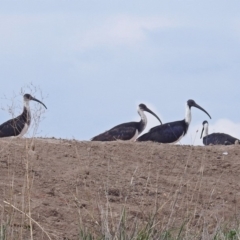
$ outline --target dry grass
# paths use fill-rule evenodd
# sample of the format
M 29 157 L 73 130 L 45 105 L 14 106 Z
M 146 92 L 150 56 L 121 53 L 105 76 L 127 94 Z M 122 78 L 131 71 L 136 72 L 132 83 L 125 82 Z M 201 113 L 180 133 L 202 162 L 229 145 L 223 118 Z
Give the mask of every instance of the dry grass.
M 38 132 L 40 122 L 43 120 L 43 116 L 44 110 L 40 105 L 36 105 L 31 111 L 31 126 L 26 136 L 29 137 L 25 139 L 25 155 L 23 159 L 23 164 L 25 167 L 25 174 L 23 186 L 21 193 L 22 199 L 21 206 L 16 207 L 15 196 L 14 194 L 15 190 L 15 184 L 14 186 L 15 178 L 15 169 L 8 168 L 8 176 L 11 180 L 11 183 L 8 188 L 5 189 L 6 196 L 3 196 L 2 203 L 0 206 L 2 209 L 0 229 L 0 240 L 11 239 L 26 239 L 22 236 L 25 229 L 29 230 L 30 234 L 30 239 L 33 240 L 33 223 L 35 223 L 49 239 L 51 239 L 47 232 L 42 228 L 40 224 L 31 217 L 31 190 L 33 185 L 34 179 L 34 175 L 32 174 L 33 166 L 31 161 L 32 155 L 34 152 L 34 139 Z M 15 94 L 10 100 L 11 104 L 4 108 L 2 106 L 2 110 L 8 111 L 12 118 L 14 118 L 21 113 L 16 114 L 18 110 L 23 108 L 22 103 L 20 108 L 16 103 L 15 98 L 20 96 Z M 29 93 L 32 95 L 39 94 L 42 101 L 43 97 L 42 92 L 40 88 L 35 86 L 31 83 L 24 87 L 20 90 L 20 94 L 22 97 L 25 93 Z M 10 137 L 10 141 L 6 142 L 6 146 L 0 150 L 3 152 L 10 146 L 15 144 Z M 18 224 L 14 223 L 17 213 L 21 213 L 21 222 Z M 7 156 L 9 162 L 7 164 L 8 166 L 10 162 L 16 162 L 19 156 L 15 153 L 16 159 L 10 159 L 10 156 Z M 20 229 L 20 231 L 15 232 L 16 227 Z M 8 201 L 3 200 L 8 195 Z M 4 142 L 4 139 L 1 140 Z M 3 98 L 7 99 L 6 97 Z
M 141 240 L 150 239 L 178 240 L 183 239 L 220 239 L 235 240 L 240 239 L 238 208 L 237 206 L 232 218 L 224 215 L 227 210 L 222 210 L 226 201 L 220 206 L 221 196 L 224 200 L 225 195 L 220 196 L 220 201 L 216 195 L 223 183 L 221 178 L 227 176 L 224 163 L 219 161 L 218 169 L 223 166 L 222 170 L 216 175 L 213 164 L 218 163 L 213 157 L 218 154 L 218 150 L 186 146 L 173 146 L 167 147 L 149 143 L 145 145 L 141 143 L 95 143 L 87 142 L 47 140 L 35 139 L 42 116 L 42 109 L 36 104 L 37 109 L 33 111 L 33 124 L 27 138 L 20 140 L 6 139 L 0 139 L 0 163 L 6 167 L 4 171 L 6 175 L 1 188 L 2 195 L 0 205 L 1 212 L 0 221 L 0 240 L 17 239 L 21 240 L 32 239 L 83 239 L 88 240 L 95 239 L 124 240 L 137 239 Z M 61 231 L 56 226 L 56 220 L 46 221 L 54 215 L 58 216 L 60 211 L 62 215 L 61 220 L 63 224 Z M 66 163 L 62 167 L 51 173 L 51 165 L 47 165 L 50 161 L 54 167 Z M 77 225 L 77 234 L 73 235 L 69 229 L 74 229 L 70 223 Z M 46 218 L 42 211 L 49 208 L 50 212 Z M 47 182 L 51 175 L 55 174 L 51 182 Z M 214 178 L 208 173 L 211 167 Z M 211 206 L 217 202 L 217 209 Z M 208 181 L 213 182 L 206 188 Z M 54 205 L 59 206 L 54 209 L 50 209 Z M 40 188 L 44 183 L 44 191 Z M 42 174 L 42 178 L 35 178 Z
M 98 210 L 98 214 L 91 209 L 87 210 L 81 207 L 81 195 L 78 188 L 72 193 L 72 202 L 68 203 L 76 206 L 78 213 L 79 239 L 151 239 L 239 239 L 239 226 L 237 221 L 227 222 L 223 219 L 215 217 L 215 225 L 209 226 L 209 216 L 205 215 L 206 209 L 206 205 L 199 206 L 198 202 L 202 191 L 204 171 L 206 160 L 206 151 L 202 156 L 200 167 L 193 184 L 191 176 L 189 176 L 188 168 L 193 165 L 192 158 L 194 148 L 191 147 L 186 157 L 182 173 L 178 173 L 171 181 L 172 183 L 168 192 L 163 199 L 159 193 L 160 185 L 160 172 L 156 170 L 154 173 L 150 163 L 144 174 L 145 180 L 142 186 L 142 191 L 146 191 L 148 196 L 150 196 L 154 204 L 146 209 L 146 195 L 142 195 L 136 203 L 136 208 L 134 218 L 128 204 L 129 199 L 132 198 L 132 192 L 139 177 L 142 173 L 139 166 L 135 167 L 129 182 L 125 189 L 124 199 L 119 208 L 119 212 L 116 212 L 116 202 L 112 203 L 111 195 L 117 195 L 122 194 L 112 188 L 110 177 L 111 169 L 111 163 L 110 159 L 116 157 L 113 151 L 110 157 L 107 161 L 107 174 L 106 178 L 102 180 L 102 188 L 104 192 L 104 199 L 100 196 L 96 199 Z M 25 139 L 25 157 L 22 163 L 24 173 L 23 186 L 21 190 L 21 202 L 17 201 L 16 196 L 16 190 L 19 191 L 15 185 L 15 171 L 14 167 L 8 169 L 8 176 L 11 180 L 11 184 L 5 188 L 4 199 L 1 203 L 1 212 L 0 239 L 34 239 L 33 231 L 42 231 L 42 239 L 59 239 L 52 233 L 54 229 L 51 229 L 51 233 L 32 217 L 31 203 L 32 199 L 31 193 L 34 186 L 34 164 L 32 160 L 35 152 L 32 149 L 34 145 L 34 138 L 30 139 Z M 85 220 L 86 216 L 95 222 L 94 228 L 89 227 Z M 213 201 L 212 197 L 215 190 L 214 187 L 204 203 Z M 76 146 L 73 150 L 78 158 L 80 156 Z M 90 168 L 87 164 L 84 169 L 78 170 L 88 172 Z M 10 141 L 8 146 L 16 144 L 14 141 Z M 9 162 L 15 162 L 19 159 L 9 159 Z M 151 154 L 150 159 L 154 156 L 154 152 L 150 149 Z M 89 190 L 89 197 L 91 197 L 90 189 L 86 189 L 85 195 Z M 91 154 L 89 154 L 88 158 L 89 165 L 91 160 Z M 217 186 L 221 176 L 215 180 Z M 17 157 L 17 151 L 14 155 Z

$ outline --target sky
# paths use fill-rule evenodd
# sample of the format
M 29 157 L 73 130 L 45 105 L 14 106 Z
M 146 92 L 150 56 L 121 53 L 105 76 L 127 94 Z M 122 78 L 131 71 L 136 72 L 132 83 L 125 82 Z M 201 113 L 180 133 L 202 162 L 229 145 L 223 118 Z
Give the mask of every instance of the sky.
M 120 123 L 140 120 L 137 111 L 138 104 L 144 103 L 159 116 L 163 123 L 184 119 L 185 106 L 187 99 L 193 99 L 212 116 L 211 121 L 206 114 L 196 108 L 192 108 L 192 121 L 187 135 L 182 139 L 181 144 L 201 145 L 200 133 L 203 120 L 209 120 L 209 132 L 224 132 L 240 138 L 240 117 L 238 109 L 240 83 L 239 79 L 240 73 L 240 26 L 240 1 L 204 0 L 200 1 L 188 0 L 173 0 L 167 1 L 151 0 L 113 1 L 105 0 L 87 1 L 46 0 L 24 1 L 1 1 L 0 16 L 0 121 L 4 122 L 13 116 L 8 107 L 14 107 L 14 116 L 22 112 L 22 92 L 31 92 L 49 108 L 41 114 L 41 119 L 36 136 L 86 140 Z M 159 123 L 148 113 L 148 124 L 145 132 Z M 31 106 L 33 110 L 40 107 L 32 101 Z

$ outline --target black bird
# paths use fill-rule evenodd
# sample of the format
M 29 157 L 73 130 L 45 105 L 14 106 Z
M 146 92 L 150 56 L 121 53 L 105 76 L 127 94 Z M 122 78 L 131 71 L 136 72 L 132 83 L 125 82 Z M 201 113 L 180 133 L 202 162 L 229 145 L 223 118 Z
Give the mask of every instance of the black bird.
M 191 121 L 191 107 L 195 107 L 203 111 L 211 118 L 209 114 L 193 100 L 188 100 L 187 103 L 186 108 L 185 119 L 178 121 L 166 123 L 162 125 L 157 126 L 150 129 L 149 132 L 144 134 L 137 139 L 137 141 L 152 141 L 162 143 L 175 143 L 179 141 L 182 137 L 186 135 L 189 126 Z
M 135 141 L 138 136 L 145 128 L 147 124 L 147 118 L 145 114 L 144 115 L 144 111 L 148 112 L 155 116 L 159 121 L 162 125 L 162 123 L 158 116 L 154 113 L 144 104 L 140 104 L 138 109 L 138 113 L 142 119 L 138 122 L 131 122 L 125 123 L 118 125 L 103 133 L 96 136 L 91 139 L 93 141 L 107 141 L 126 140 L 131 140 Z
M 30 125 L 31 121 L 31 114 L 29 105 L 29 101 L 32 100 L 40 103 L 46 108 L 47 108 L 42 102 L 37 99 L 33 97 L 29 94 L 25 94 L 23 97 L 24 101 L 24 106 L 22 114 L 15 118 L 9 120 L 0 125 L 0 138 L 4 137 L 8 137 L 15 136 L 22 137 L 27 131 Z
M 203 144 L 206 145 L 211 145 L 209 144 L 216 145 L 228 145 L 239 144 L 240 142 L 240 140 L 229 135 L 224 133 L 216 133 L 208 134 L 208 123 L 207 121 L 203 121 L 203 127 L 200 138 L 204 137 L 203 138 Z

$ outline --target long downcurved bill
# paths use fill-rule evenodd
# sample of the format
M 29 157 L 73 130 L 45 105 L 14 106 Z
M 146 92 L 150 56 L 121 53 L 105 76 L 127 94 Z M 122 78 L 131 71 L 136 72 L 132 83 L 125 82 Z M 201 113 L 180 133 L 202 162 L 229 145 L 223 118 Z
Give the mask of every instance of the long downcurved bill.
M 33 97 L 32 96 L 31 100 L 38 102 L 41 104 L 47 109 L 47 108 L 44 103 L 37 99 Z
M 144 109 L 144 110 L 150 113 L 158 119 L 162 126 L 162 123 L 159 117 L 153 112 L 148 108 Z
M 206 113 L 209 117 L 211 120 L 211 117 L 207 111 L 197 104 L 195 103 L 191 106 L 193 106 L 201 110 Z

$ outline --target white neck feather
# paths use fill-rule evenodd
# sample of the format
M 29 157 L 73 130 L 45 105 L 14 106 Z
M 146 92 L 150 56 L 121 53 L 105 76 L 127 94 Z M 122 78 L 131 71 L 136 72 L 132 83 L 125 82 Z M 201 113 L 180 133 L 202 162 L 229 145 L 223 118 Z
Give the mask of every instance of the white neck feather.
M 26 99 L 24 102 L 24 107 L 26 107 L 28 111 L 30 110 L 29 103 L 28 99 L 27 101 Z
M 186 104 L 185 117 L 185 122 L 189 125 L 190 125 L 191 119 L 191 110 L 189 106 L 187 105 Z
M 28 115 L 27 113 L 27 115 L 29 123 L 30 125 L 31 119 L 31 113 L 29 103 L 29 101 L 27 100 L 24 101 L 24 106 L 27 110 Z
M 139 108 L 138 111 L 139 116 L 140 114 L 141 120 L 142 120 L 144 124 L 143 129 L 144 130 L 147 124 L 147 118 L 144 112 L 144 111 Z
M 208 134 L 208 124 L 206 122 L 204 125 L 203 137 L 207 136 Z

